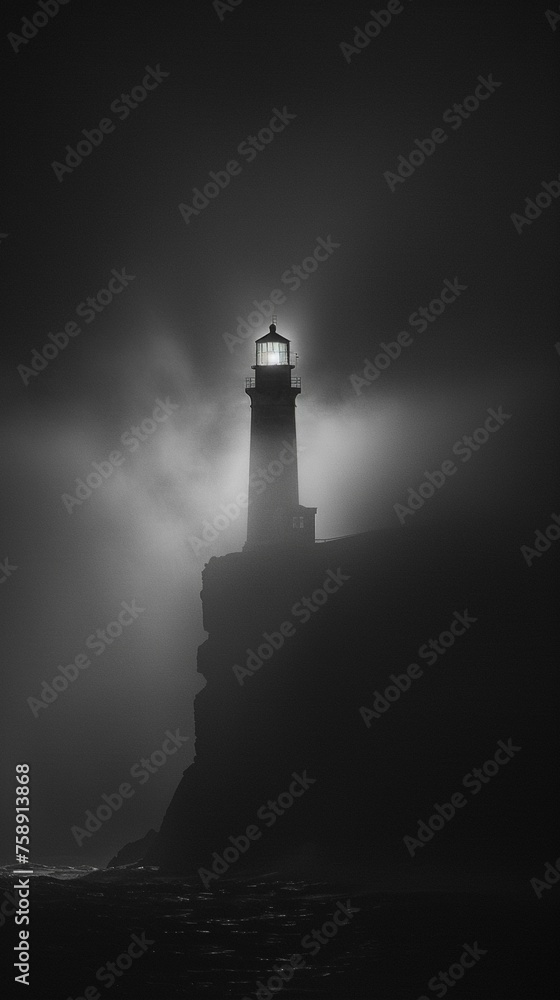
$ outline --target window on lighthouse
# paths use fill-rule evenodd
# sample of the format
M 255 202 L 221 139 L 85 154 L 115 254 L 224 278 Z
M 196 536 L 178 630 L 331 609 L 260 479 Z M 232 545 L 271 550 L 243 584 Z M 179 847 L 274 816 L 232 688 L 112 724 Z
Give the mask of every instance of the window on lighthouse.
M 280 342 L 266 342 L 257 344 L 257 356 L 256 363 L 261 366 L 284 365 L 288 365 L 288 345 Z

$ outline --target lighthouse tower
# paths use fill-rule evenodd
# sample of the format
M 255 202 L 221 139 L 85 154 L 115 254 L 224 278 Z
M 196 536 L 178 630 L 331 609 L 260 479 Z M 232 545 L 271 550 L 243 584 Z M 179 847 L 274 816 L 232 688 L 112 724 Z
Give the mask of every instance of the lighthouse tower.
M 255 376 L 246 379 L 246 392 L 251 400 L 251 428 L 247 539 L 245 550 L 274 545 L 309 545 L 315 542 L 315 508 L 302 507 L 299 503 L 295 409 L 297 396 L 301 393 L 301 379 L 292 375 L 295 365 L 290 363 L 290 342 L 277 333 L 275 316 L 267 334 L 256 341 L 256 364 L 252 366 Z

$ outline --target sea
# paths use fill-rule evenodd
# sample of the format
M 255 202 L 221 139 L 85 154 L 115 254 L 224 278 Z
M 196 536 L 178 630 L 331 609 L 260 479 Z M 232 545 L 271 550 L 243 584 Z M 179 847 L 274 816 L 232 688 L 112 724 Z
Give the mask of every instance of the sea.
M 274 871 L 215 880 L 206 892 L 197 877 L 170 876 L 150 867 L 130 866 L 111 868 L 34 865 L 29 878 L 29 924 L 16 927 L 13 912 L 13 868 L 0 868 L 2 972 L 9 991 L 2 995 L 65 1000 L 96 1000 L 107 995 L 131 1000 L 269 1000 L 274 996 L 308 999 L 337 997 L 352 1000 L 419 1000 L 451 994 L 453 1000 L 558 1000 L 558 928 L 560 885 L 537 896 L 533 890 L 511 892 L 491 875 L 472 879 L 472 887 L 453 888 L 453 873 L 427 872 L 414 885 L 397 871 L 357 878 L 347 875 L 289 881 Z M 29 929 L 29 986 L 14 981 L 14 947 L 19 929 Z

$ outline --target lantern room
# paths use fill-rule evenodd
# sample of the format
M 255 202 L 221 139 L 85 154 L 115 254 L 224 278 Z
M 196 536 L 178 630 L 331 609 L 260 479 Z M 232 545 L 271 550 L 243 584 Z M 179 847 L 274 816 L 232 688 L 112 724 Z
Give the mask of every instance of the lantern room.
M 274 320 L 270 325 L 268 334 L 256 341 L 256 367 L 286 366 L 290 364 L 290 341 L 278 334 Z

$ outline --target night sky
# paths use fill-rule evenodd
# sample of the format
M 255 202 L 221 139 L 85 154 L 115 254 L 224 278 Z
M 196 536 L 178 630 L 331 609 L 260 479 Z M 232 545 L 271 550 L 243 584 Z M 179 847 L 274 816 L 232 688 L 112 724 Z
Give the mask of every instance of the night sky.
M 560 194 L 554 109 L 560 27 L 539 4 L 392 1 L 392 20 L 356 52 L 349 48 L 371 18 L 369 5 L 239 2 L 221 13 L 211 2 L 67 3 L 16 52 L 7 35 L 40 8 L 32 1 L 3 6 L 3 98 L 7 121 L 0 245 L 4 290 L 2 386 L 3 526 L 0 554 L 8 573 L 0 589 L 3 621 L 3 779 L 9 802 L 15 761 L 33 764 L 35 860 L 103 864 L 124 844 L 158 825 L 194 750 L 193 698 L 204 682 L 196 672 L 196 649 L 204 639 L 200 606 L 201 569 L 210 556 L 242 549 L 247 514 L 231 518 L 212 544 L 192 544 L 214 517 L 248 487 L 250 410 L 243 383 L 254 362 L 254 340 L 268 331 L 268 317 L 239 343 L 226 338 L 279 288 L 278 332 L 291 340 L 303 386 L 297 409 L 301 504 L 317 507 L 317 537 L 326 538 L 389 527 L 406 531 L 413 520 L 511 524 L 511 549 L 528 544 L 559 510 L 555 465 L 559 357 L 556 296 L 558 195 L 528 224 L 518 220 L 547 181 Z M 501 406 L 508 419 L 423 508 L 400 525 L 394 506 L 453 454 L 453 446 Z M 177 728 L 187 741 L 149 778 L 99 832 L 79 848 L 70 831 L 168 738 Z M 110 643 L 52 704 L 34 714 L 28 702 L 105 627 L 132 601 L 143 611 Z M 404 330 L 413 339 L 369 385 L 351 380 Z M 412 316 L 452 285 L 461 293 L 425 325 Z M 110 472 L 79 505 L 67 501 L 97 462 Z M 64 158 L 107 118 L 99 144 L 67 171 Z M 185 209 L 214 172 L 225 187 L 195 214 Z M 423 143 L 430 154 L 412 170 L 402 161 L 437 129 L 439 141 Z M 478 89 L 488 95 L 463 118 L 453 108 Z M 332 249 L 326 259 L 294 276 L 322 242 Z M 135 108 L 121 103 L 145 79 L 152 88 Z M 37 372 L 50 334 L 64 346 Z M 111 292 L 89 313 L 87 299 L 110 287 Z M 11 835 L 6 832 L 0 860 L 12 861 Z M 146 420 L 143 440 L 129 435 Z

